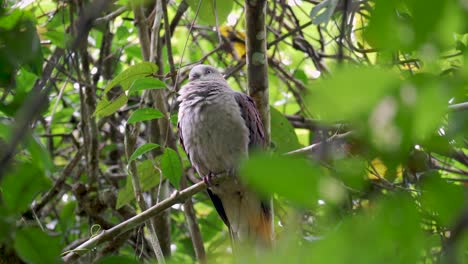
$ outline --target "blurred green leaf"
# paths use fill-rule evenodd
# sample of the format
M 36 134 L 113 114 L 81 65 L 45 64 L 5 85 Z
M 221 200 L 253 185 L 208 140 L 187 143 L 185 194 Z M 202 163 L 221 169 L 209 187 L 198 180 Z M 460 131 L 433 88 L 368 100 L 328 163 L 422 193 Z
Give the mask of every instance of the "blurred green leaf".
M 164 116 L 158 109 L 150 108 L 145 108 L 141 109 L 138 109 L 133 112 L 129 118 L 127 122 L 127 123 L 131 124 L 135 124 L 137 122 L 151 120 L 161 118 Z
M 182 176 L 182 165 L 178 155 L 173 149 L 169 148 L 165 148 L 164 152 L 161 158 L 161 169 L 164 177 L 166 177 L 175 188 L 179 189 L 180 185 L 180 180 Z
M 70 35 L 63 33 L 65 32 L 59 31 L 48 31 L 42 34 L 47 37 L 53 44 L 60 48 L 65 49 L 70 42 L 72 40 Z
M 65 232 L 70 229 L 75 221 L 75 209 L 77 205 L 77 201 L 70 201 L 66 203 L 65 203 L 62 208 L 60 212 L 59 219 L 60 226 L 62 231 Z
M 119 110 L 119 109 L 127 103 L 128 99 L 126 95 L 125 94 L 121 94 L 117 99 L 110 101 L 109 101 L 105 98 L 99 102 L 97 104 L 96 109 L 93 115 L 104 117 L 112 114 Z
M 115 85 L 120 85 L 124 91 L 128 90 L 135 80 L 150 76 L 156 72 L 158 68 L 156 64 L 148 62 L 142 62 L 137 64 L 136 64 L 129 67 L 125 70 L 116 76 L 105 88 L 104 93 L 106 93 L 112 89 Z
M 6 242 L 10 236 L 15 230 L 15 223 L 17 219 L 18 218 L 14 215 L 9 214 L 8 210 L 2 205 L 0 205 L 0 244 Z
M 98 261 L 97 264 L 120 264 L 124 263 L 129 264 L 137 264 L 141 263 L 134 258 L 135 257 L 123 256 L 106 256 Z
M 339 0 L 324 0 L 314 6 L 310 13 L 310 16 L 314 24 L 318 25 L 324 23 L 322 24 L 327 24 L 331 18 L 335 11 L 336 7 L 339 2 Z
M 14 28 L 17 24 L 21 22 L 21 21 L 26 14 L 27 17 L 27 13 L 25 13 L 20 10 L 16 9 L 17 10 L 14 10 L 9 14 L 5 16 L 1 16 L 0 19 L 0 28 L 6 30 L 10 30 Z
M 226 19 L 231 11 L 233 6 L 234 1 L 216 1 L 216 7 L 214 1 L 194 0 L 187 0 L 187 2 L 194 14 L 199 10 L 198 15 L 199 21 L 209 25 L 216 25 L 216 18 L 215 13 L 217 14 L 218 20 L 218 24 L 221 25 L 226 21 Z M 199 5 L 201 7 L 198 9 Z
M 132 175 L 127 175 L 126 182 L 125 186 L 119 190 L 117 197 L 116 206 L 117 211 L 119 209 L 123 206 L 134 200 L 135 198 L 131 176 Z
M 271 121 L 271 140 L 273 143 L 275 148 L 275 152 L 280 154 L 300 148 L 301 146 L 298 140 L 298 138 L 293 127 L 285 117 L 277 110 L 273 107 L 270 107 Z
M 421 203 L 424 209 L 429 211 L 442 225 L 447 226 L 453 225 L 455 220 L 459 215 L 464 205 L 464 194 L 463 189 L 461 186 L 450 183 L 440 177 L 440 175 L 436 172 L 431 173 L 427 173 L 424 175 L 425 179 L 423 183 L 422 199 Z
M 447 95 L 449 90 L 447 86 L 435 77 L 427 74 L 418 74 L 413 77 L 408 85 L 404 85 L 401 91 L 403 102 L 414 111 L 411 119 L 412 127 L 412 138 L 415 140 L 422 140 L 442 125 L 442 121 L 448 110 L 448 103 L 449 99 Z
M 321 80 L 309 94 L 306 99 L 306 101 L 311 109 L 326 121 L 333 122 L 344 120 L 354 120 L 358 118 L 369 114 L 380 99 L 392 92 L 398 88 L 398 77 L 390 71 L 377 68 L 361 67 L 350 67 L 337 71 L 333 77 L 325 80 Z
M 12 101 L 0 104 L 0 111 L 9 116 L 14 116 L 14 115 L 18 109 L 22 104 L 26 96 L 33 86 L 37 78 L 35 74 L 29 72 L 22 67 L 18 72 L 16 79 L 16 83 L 14 96 Z
M 51 172 L 52 171 L 54 166 L 49 153 L 46 148 L 45 148 L 37 137 L 33 135 L 32 135 L 28 137 L 27 138 L 27 148 L 30 153 L 32 162 L 43 170 L 47 172 Z
M 131 85 L 129 89 L 129 93 L 137 92 L 139 91 L 151 89 L 164 89 L 166 88 L 166 84 L 162 81 L 158 79 L 146 77 L 147 78 L 144 78 L 136 79 Z
M 23 66 L 34 74 L 39 75 L 42 73 L 42 64 L 43 60 L 42 51 L 39 38 L 37 34 L 33 15 L 26 11 L 15 9 L 10 14 L 0 17 L 1 22 L 0 25 L 0 66 L 0 87 L 6 87 L 12 84 L 19 67 Z
M 32 201 L 40 192 L 45 191 L 51 186 L 50 179 L 46 178 L 43 171 L 33 163 L 26 162 L 16 163 L 14 168 L 4 178 L 0 185 L 3 191 L 3 197 L 6 205 L 13 213 L 20 213 L 27 210 Z
M 366 170 L 367 166 L 367 162 L 361 158 L 355 157 L 349 158 L 336 160 L 334 166 L 336 171 L 337 177 L 343 181 L 345 185 L 357 190 L 362 190 L 366 183 L 365 180 L 365 175 L 368 175 Z
M 60 263 L 60 255 L 61 251 L 60 238 L 58 237 L 51 237 L 46 234 L 38 228 L 34 227 L 28 227 L 17 230 L 14 243 L 14 247 L 16 251 L 23 261 L 30 263 L 43 263 L 45 264 Z
M 248 184 L 265 195 L 269 195 L 276 193 L 300 205 L 307 206 L 317 205 L 318 190 L 318 186 L 324 172 L 316 165 L 302 158 L 297 158 L 282 156 L 254 155 L 242 166 L 240 175 L 245 179 Z
M 416 263 L 421 259 L 424 239 L 420 224 L 420 218 L 413 202 L 407 195 L 397 194 L 390 197 L 386 197 L 377 204 L 376 208 L 372 208 L 356 216 L 352 216 L 346 219 L 339 227 L 328 234 L 324 239 L 313 244 L 308 254 L 317 263 L 328 263 L 332 264 L 345 263 L 351 259 L 357 263 Z M 341 248 L 339 252 L 335 252 L 337 248 Z
M 159 145 L 154 143 L 146 143 L 138 147 L 130 157 L 128 161 L 128 163 L 129 163 L 135 160 L 142 155 L 158 147 L 159 147 Z

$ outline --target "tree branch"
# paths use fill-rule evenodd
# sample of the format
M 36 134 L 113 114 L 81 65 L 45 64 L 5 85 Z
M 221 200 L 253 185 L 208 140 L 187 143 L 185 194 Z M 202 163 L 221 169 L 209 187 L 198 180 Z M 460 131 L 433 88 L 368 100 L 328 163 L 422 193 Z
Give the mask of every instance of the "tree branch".
M 153 206 L 139 214 L 107 230 L 103 231 L 69 252 L 62 258 L 64 262 L 68 263 L 76 259 L 90 251 L 90 250 L 106 241 L 108 241 L 125 232 L 139 226 L 148 220 L 174 205 L 182 202 L 199 192 L 204 191 L 207 187 L 204 181 L 200 181 L 200 182 L 189 187 L 179 192 L 179 191 L 174 192 L 170 197 Z M 213 183 L 218 184 L 228 177 L 228 174 L 220 174 L 213 178 Z
M 246 14 L 246 25 L 247 29 L 246 33 L 246 42 L 247 54 L 246 58 L 247 70 L 247 75 L 249 94 L 255 101 L 258 109 L 259 109 L 265 130 L 267 141 L 268 143 L 270 140 L 270 117 L 269 102 L 268 79 L 268 64 L 266 43 L 267 32 L 265 22 L 267 0 L 245 0 Z

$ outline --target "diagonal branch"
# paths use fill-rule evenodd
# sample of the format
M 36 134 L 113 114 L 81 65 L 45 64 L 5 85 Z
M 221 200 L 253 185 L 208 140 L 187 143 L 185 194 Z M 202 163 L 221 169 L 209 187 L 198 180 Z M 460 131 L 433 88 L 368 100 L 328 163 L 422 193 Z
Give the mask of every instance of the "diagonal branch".
M 203 191 L 207 188 L 205 182 L 202 181 L 189 187 L 179 192 L 175 192 L 168 198 L 153 206 L 139 214 L 107 230 L 103 231 L 69 252 L 62 258 L 65 263 L 68 263 L 87 253 L 95 247 L 107 241 L 111 240 L 117 236 L 137 227 L 167 209 L 176 204 L 181 203 L 197 193 Z M 230 175 L 226 174 L 218 174 L 213 180 L 213 184 L 218 184 Z

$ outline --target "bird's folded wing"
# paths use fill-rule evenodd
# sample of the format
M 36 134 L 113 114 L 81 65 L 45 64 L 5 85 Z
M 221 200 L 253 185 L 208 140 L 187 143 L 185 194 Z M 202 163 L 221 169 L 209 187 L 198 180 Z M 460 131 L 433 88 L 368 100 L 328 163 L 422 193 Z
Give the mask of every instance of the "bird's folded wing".
M 264 127 L 258 110 L 255 103 L 251 97 L 242 93 L 236 92 L 235 94 L 235 98 L 239 106 L 241 113 L 246 125 L 249 130 L 249 148 L 258 148 L 262 149 L 266 148 L 267 144 L 264 131 Z

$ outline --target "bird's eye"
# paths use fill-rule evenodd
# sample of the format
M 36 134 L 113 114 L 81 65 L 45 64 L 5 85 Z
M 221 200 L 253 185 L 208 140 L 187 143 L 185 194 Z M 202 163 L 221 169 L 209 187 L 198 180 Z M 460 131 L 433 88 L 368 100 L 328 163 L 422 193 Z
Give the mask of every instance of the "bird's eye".
M 206 73 L 207 74 L 211 74 L 213 72 L 210 70 L 206 70 L 205 74 Z

